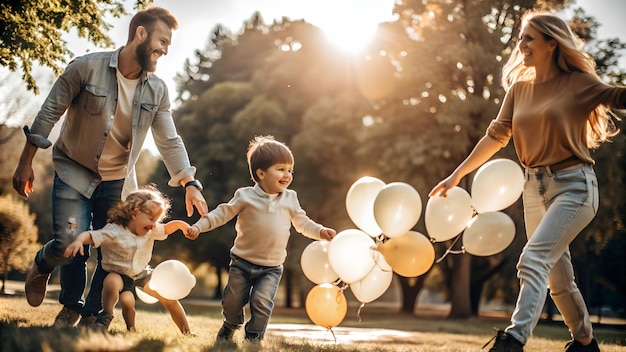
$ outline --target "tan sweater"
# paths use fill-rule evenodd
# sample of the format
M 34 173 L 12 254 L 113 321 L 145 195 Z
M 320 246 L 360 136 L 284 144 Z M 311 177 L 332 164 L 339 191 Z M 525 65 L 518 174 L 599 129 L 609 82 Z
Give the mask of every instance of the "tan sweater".
M 310 238 L 317 240 L 321 239 L 320 234 L 323 226 L 310 219 L 300 205 L 295 191 L 289 189 L 273 198 L 263 191 L 258 184 L 253 187 L 246 187 L 238 189 L 231 200 L 227 203 L 222 203 L 195 224 L 203 232 L 209 231 L 225 224 L 237 215 L 237 221 L 235 227 L 237 235 L 230 252 L 241 258 L 256 265 L 267 266 L 277 266 L 283 264 L 287 254 L 286 250 L 292 223 L 296 231 Z
M 487 134 L 505 146 L 513 136 L 517 155 L 522 165 L 529 167 L 552 165 L 573 155 L 590 164 L 594 163 L 586 143 L 586 123 L 590 113 L 597 105 L 602 104 L 620 109 L 626 108 L 626 87 L 614 87 L 603 83 L 589 74 L 576 72 L 572 73 L 561 73 L 549 81 L 539 84 L 524 81 L 515 83 L 507 93 L 498 115 L 487 128 Z

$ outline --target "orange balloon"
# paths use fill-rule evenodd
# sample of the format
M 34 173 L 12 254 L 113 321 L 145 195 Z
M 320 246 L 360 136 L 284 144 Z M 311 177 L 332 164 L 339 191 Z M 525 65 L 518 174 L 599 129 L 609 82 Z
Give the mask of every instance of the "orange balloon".
M 310 319 L 317 325 L 328 329 L 339 325 L 343 320 L 347 312 L 347 302 L 343 293 L 339 287 L 329 283 L 322 283 L 312 288 L 308 294 L 306 300 L 306 311 Z
M 434 263 L 435 253 L 434 247 L 430 241 L 421 233 L 414 231 L 410 231 L 402 236 L 391 238 L 379 245 L 376 249 L 381 252 L 387 262 L 396 273 L 405 277 L 415 277 L 426 273 Z

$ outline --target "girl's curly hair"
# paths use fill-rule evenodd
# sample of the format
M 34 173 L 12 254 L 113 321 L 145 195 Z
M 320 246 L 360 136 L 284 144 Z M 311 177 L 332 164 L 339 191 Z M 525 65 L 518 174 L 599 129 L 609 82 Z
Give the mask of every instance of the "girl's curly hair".
M 153 216 L 159 214 L 158 223 L 166 217 L 171 206 L 171 202 L 169 198 L 159 191 L 153 183 L 140 188 L 139 190 L 129 194 L 125 201 L 121 201 L 114 207 L 109 210 L 107 222 L 121 225 L 127 227 L 133 216 L 140 212 L 144 212 Z

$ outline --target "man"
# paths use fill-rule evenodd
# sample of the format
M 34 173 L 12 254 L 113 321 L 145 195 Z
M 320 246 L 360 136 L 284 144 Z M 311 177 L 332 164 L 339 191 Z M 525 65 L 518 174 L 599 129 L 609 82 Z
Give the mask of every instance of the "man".
M 153 74 L 158 58 L 167 54 L 173 32 L 178 26 L 177 20 L 167 9 L 151 7 L 137 13 L 131 20 L 127 44 L 115 51 L 91 53 L 73 60 L 55 83 L 30 128 L 24 127 L 27 140 L 13 178 L 13 188 L 26 199 L 33 190 L 34 173 L 32 167 L 32 160 L 38 148 L 47 148 L 52 144 L 47 138 L 55 123 L 67 112 L 59 137 L 53 148 L 53 160 L 55 172 L 52 196 L 53 238 L 38 251 L 25 283 L 26 296 L 30 305 L 36 307 L 41 304 L 45 296 L 49 276 L 55 267 L 60 266 L 61 293 L 58 300 L 64 306 L 53 322 L 55 327 L 75 326 L 78 322 L 82 310 L 84 323 L 90 323 L 101 308 L 101 289 L 106 272 L 100 268 L 100 252 L 89 295 L 85 304 L 83 293 L 86 283 L 86 263 L 90 253 L 70 259 L 63 258 L 64 250 L 76 235 L 91 228 L 98 229 L 105 225 L 109 208 L 138 188 L 135 167 L 149 128 L 170 175 L 169 186 L 184 186 L 186 190 L 185 200 L 188 217 L 192 215 L 195 208 L 202 216 L 208 212 L 201 185 L 194 177 L 196 170 L 190 163 L 185 146 L 177 133 L 171 114 L 167 85 Z

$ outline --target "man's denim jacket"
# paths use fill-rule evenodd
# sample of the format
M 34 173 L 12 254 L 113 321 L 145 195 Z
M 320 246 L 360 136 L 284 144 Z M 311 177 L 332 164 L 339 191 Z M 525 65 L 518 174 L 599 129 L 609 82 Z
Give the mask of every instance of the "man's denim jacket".
M 59 137 L 53 147 L 53 163 L 58 177 L 89 199 L 102 178 L 98 175 L 98 163 L 113 122 L 117 101 L 117 84 L 116 71 L 120 49 L 115 51 L 91 53 L 77 58 L 71 62 L 53 86 L 29 130 L 25 128 L 28 141 L 38 147 L 47 149 L 52 143 L 47 139 L 54 125 L 61 117 L 67 111 Z M 195 175 L 196 169 L 190 164 L 187 152 L 181 138 L 177 133 L 170 111 L 170 103 L 166 84 L 155 75 L 143 72 L 134 96 L 131 135 L 131 147 L 126 176 L 122 193 L 122 199 L 138 188 L 135 167 L 149 129 L 151 128 L 155 143 L 163 159 L 171 178 L 167 184 L 174 187 L 179 186 L 181 179 Z

